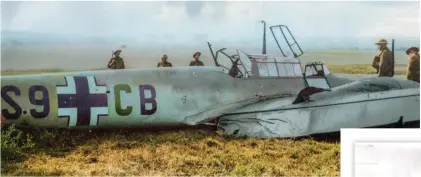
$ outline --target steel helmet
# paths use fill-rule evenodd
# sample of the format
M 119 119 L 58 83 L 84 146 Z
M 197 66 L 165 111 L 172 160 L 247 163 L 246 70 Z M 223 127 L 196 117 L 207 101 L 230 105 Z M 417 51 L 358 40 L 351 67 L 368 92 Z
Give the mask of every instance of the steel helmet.
M 374 44 L 388 44 L 387 40 L 385 39 L 380 39 Z
M 202 52 L 196 52 L 193 54 L 193 58 L 197 55 L 199 55 L 200 57 L 201 53 Z
M 406 54 L 409 55 L 410 51 L 415 51 L 417 54 L 419 51 L 420 50 L 416 47 L 411 47 L 406 50 Z

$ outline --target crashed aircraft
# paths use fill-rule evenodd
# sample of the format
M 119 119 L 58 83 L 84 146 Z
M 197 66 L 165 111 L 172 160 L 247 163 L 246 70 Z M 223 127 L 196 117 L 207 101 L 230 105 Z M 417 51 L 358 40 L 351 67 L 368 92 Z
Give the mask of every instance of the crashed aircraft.
M 232 112 L 241 107 L 271 98 L 283 97 L 295 95 L 302 89 L 306 87 L 301 71 L 299 62 L 295 59 L 279 59 L 272 62 L 274 63 L 264 62 L 256 64 L 273 64 L 287 69 L 284 75 L 279 75 L 275 70 L 276 76 L 264 75 L 252 76 L 240 71 L 235 77 L 229 75 L 229 71 L 222 67 L 209 66 L 203 67 L 182 67 L 150 69 L 136 69 L 93 71 L 60 73 L 16 76 L 1 76 L 2 115 L 6 118 L 7 122 L 19 124 L 25 122 L 29 124 L 46 127 L 65 127 L 74 128 L 117 127 L 151 125 L 179 125 L 183 124 L 194 125 L 205 120 L 219 117 L 224 113 Z M 318 80 L 325 77 L 315 77 L 311 79 Z
M 52 128 L 89 129 L 121 127 L 170 126 L 208 124 L 216 120 L 215 125 L 232 135 L 239 135 L 265 137 L 289 137 L 336 130 L 340 127 L 367 127 L 393 123 L 394 117 L 379 119 L 384 114 L 374 114 L 380 110 L 392 110 L 399 114 L 398 108 L 390 109 L 391 103 L 398 100 L 402 103 L 417 103 L 418 108 L 402 109 L 406 113 L 398 116 L 399 120 L 403 122 L 419 121 L 419 84 L 406 81 L 388 79 L 397 83 L 393 89 L 383 90 L 375 99 L 369 92 L 366 99 L 363 93 L 341 92 L 342 88 L 361 82 L 331 74 L 323 62 L 316 62 L 305 65 L 303 73 L 299 56 L 304 54 L 298 46 L 301 55 L 293 51 L 291 45 L 298 45 L 294 38 L 294 43 L 287 42 L 293 53 L 293 57 L 287 57 L 278 44 L 283 57 L 270 57 L 266 55 L 249 55 L 239 50 L 233 55 L 228 54 L 223 48 L 214 53 L 212 47 L 208 44 L 216 66 L 112 70 L 73 72 L 1 77 L 2 116 L 7 120 L 6 124 L 29 125 Z M 353 101 L 352 110 L 359 108 L 366 114 L 337 114 L 340 112 L 349 111 L 340 106 L 325 107 L 317 111 L 323 104 L 336 104 L 347 99 Z M 283 120 L 283 124 L 262 124 L 251 119 L 261 119 L 267 122 L 270 117 Z M 314 95 L 302 94 L 303 90 L 314 87 L 325 91 Z M 377 107 L 366 106 L 370 100 L 375 100 Z M 279 28 L 285 37 L 282 24 L 270 28 Z M 378 82 L 378 77 L 364 83 Z M 298 95 L 306 98 L 292 100 Z M 270 111 L 271 116 L 261 117 Z M 360 123 L 367 118 L 367 124 Z M 335 95 L 327 98 L 323 95 Z M 385 98 L 378 99 L 384 93 Z M 303 111 L 311 105 L 310 110 Z M 283 108 L 284 114 L 279 112 Z

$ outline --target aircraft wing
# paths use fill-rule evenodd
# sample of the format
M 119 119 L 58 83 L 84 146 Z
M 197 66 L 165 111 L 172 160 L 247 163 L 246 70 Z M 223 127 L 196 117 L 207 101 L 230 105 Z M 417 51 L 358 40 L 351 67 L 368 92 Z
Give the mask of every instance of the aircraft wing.
M 294 99 L 287 99 L 283 98 L 252 104 L 239 110 L 235 113 L 227 114 L 220 118 L 218 126 L 230 135 L 237 136 L 243 136 L 264 138 L 271 137 L 285 138 L 288 137 L 297 137 L 330 133 L 339 132 L 341 128 L 389 127 L 419 127 L 420 122 L 419 91 L 419 84 L 415 82 L 390 78 L 371 78 L 358 81 L 334 88 L 332 90 L 320 92 L 310 96 L 309 100 L 293 104 Z
M 235 113 L 237 110 L 252 104 L 254 104 L 279 98 L 283 98 L 288 97 L 292 98 L 290 94 L 272 94 L 274 95 L 270 95 L 259 97 L 254 97 L 237 101 L 223 105 L 219 105 L 208 109 L 186 117 L 184 121 L 185 124 L 190 125 L 195 125 L 208 122 L 209 121 L 224 115 L 224 113 Z

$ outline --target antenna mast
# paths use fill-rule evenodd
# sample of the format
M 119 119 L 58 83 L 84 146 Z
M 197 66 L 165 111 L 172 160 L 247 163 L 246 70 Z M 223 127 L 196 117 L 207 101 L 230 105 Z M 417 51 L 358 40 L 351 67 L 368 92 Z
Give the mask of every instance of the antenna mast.
M 263 23 L 263 43 L 262 54 L 266 54 L 266 22 L 262 20 L 259 22 Z

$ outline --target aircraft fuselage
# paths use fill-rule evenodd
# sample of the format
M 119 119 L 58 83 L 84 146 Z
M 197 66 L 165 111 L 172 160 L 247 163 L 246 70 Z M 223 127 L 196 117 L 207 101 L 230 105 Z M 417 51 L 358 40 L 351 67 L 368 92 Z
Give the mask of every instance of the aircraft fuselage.
M 112 70 L 61 73 L 17 76 L 1 76 L 2 115 L 7 119 L 7 123 L 26 123 L 43 127 L 78 128 L 113 127 L 152 125 L 176 125 L 187 124 L 192 125 L 205 119 L 218 116 L 242 106 L 259 101 L 262 97 L 279 94 L 295 94 L 305 87 L 303 77 L 267 78 L 233 78 L 217 67 L 180 67 L 176 68 Z

